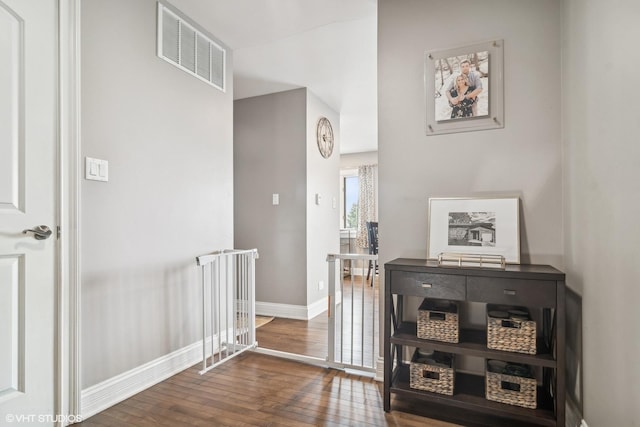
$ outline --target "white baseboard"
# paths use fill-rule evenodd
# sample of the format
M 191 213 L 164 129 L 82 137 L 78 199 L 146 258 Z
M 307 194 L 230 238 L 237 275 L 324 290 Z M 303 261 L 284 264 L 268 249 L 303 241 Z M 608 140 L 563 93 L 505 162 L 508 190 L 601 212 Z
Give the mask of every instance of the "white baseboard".
M 380 356 L 377 358 L 376 365 L 375 380 L 379 382 L 384 382 L 384 358 Z
M 180 372 L 192 366 L 202 360 L 202 341 L 193 344 L 178 350 L 83 390 L 81 394 L 81 413 L 84 420 Z
M 256 314 L 259 315 L 302 320 L 309 320 L 313 318 L 327 310 L 327 299 L 326 297 L 307 306 L 284 304 L 265 302 L 256 301 Z
M 328 305 L 328 299 L 329 298 L 325 297 L 320 300 L 315 302 L 308 306 L 308 320 L 313 318 L 317 316 L 326 311 L 327 311 Z

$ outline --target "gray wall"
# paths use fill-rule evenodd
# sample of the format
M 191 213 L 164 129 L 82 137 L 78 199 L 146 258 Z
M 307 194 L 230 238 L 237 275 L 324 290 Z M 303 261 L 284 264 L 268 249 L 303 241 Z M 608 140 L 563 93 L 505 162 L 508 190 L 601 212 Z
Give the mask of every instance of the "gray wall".
M 381 254 L 382 262 L 399 256 L 424 257 L 426 250 L 426 199 L 431 196 L 519 193 L 522 200 L 523 262 L 549 263 L 567 271 L 567 284 L 583 296 L 584 416 L 589 426 L 638 425 L 640 393 L 640 370 L 634 357 L 640 352 L 640 317 L 634 303 L 639 299 L 640 264 L 635 260 L 640 233 L 633 220 L 640 215 L 640 188 L 637 167 L 639 157 L 637 107 L 621 104 L 616 82 L 640 66 L 637 56 L 632 54 L 640 34 L 635 19 L 640 12 L 640 5 L 634 1 L 484 1 L 431 2 L 379 0 L 379 15 L 380 211 Z M 505 39 L 505 129 L 424 138 L 423 69 L 422 52 L 494 37 Z M 458 33 L 445 30 L 453 9 L 474 17 Z M 450 160 L 462 160 L 462 168 L 454 169 Z M 469 163 L 463 158 L 481 159 Z
M 304 88 L 234 101 L 234 153 L 235 243 L 237 247 L 257 247 L 260 255 L 256 268 L 256 301 L 306 306 L 326 296 L 327 288 L 326 253 L 339 251 L 339 209 L 332 207 L 332 199 L 339 201 L 339 116 L 321 100 Z M 327 116 L 332 123 L 336 139 L 334 154 L 328 159 L 322 158 L 316 144 L 316 123 L 320 116 Z M 272 193 L 279 193 L 281 203 L 277 206 L 272 206 Z M 315 205 L 315 193 L 322 194 L 321 205 Z M 322 280 L 326 287 L 320 292 L 317 284 Z
M 232 55 L 228 50 L 227 92 L 223 93 L 156 57 L 156 2 L 152 0 L 83 0 L 82 8 L 82 155 L 109 160 L 109 183 L 82 180 L 82 384 L 85 388 L 193 343 L 199 336 L 199 295 L 194 256 L 233 245 L 232 128 Z
M 562 164 L 560 114 L 561 96 L 560 81 L 561 47 L 560 36 L 561 4 L 556 0 L 523 1 L 503 0 L 476 1 L 472 0 L 379 0 L 378 6 L 379 206 L 379 265 L 398 257 L 427 258 L 428 198 L 433 197 L 456 197 L 517 196 L 521 199 L 520 230 L 522 263 L 543 263 L 562 268 Z M 424 51 L 452 48 L 494 39 L 504 39 L 504 89 L 505 129 L 425 136 L 426 119 L 424 91 Z M 478 358 L 468 358 L 457 364 L 460 369 L 481 372 L 484 366 Z M 456 31 L 450 30 L 455 11 L 463 11 L 470 18 Z M 476 304 L 468 314 L 471 323 L 482 322 L 482 307 Z
M 428 2 L 412 0 L 379 0 L 378 60 L 379 126 L 380 264 L 400 256 L 424 258 L 427 252 L 428 197 L 485 196 L 517 195 L 521 200 L 521 259 L 523 263 L 548 263 L 562 268 L 562 209 L 560 119 L 560 3 L 556 0 L 525 1 L 489 0 L 480 3 L 472 0 L 433 0 Z M 504 38 L 504 82 L 505 128 L 425 137 L 424 52 L 486 41 L 493 38 Z M 457 9 L 471 18 L 457 31 L 451 31 L 451 17 Z
M 306 305 L 307 246 L 306 225 L 307 217 L 306 110 L 306 88 L 234 101 L 234 175 L 235 245 L 239 248 L 257 248 L 260 257 L 256 264 L 256 301 L 298 305 Z M 279 193 L 280 205 L 272 206 L 272 193 Z
M 583 343 L 584 417 L 590 427 L 607 426 L 640 426 L 640 368 L 637 357 L 640 352 L 640 312 L 637 307 L 640 296 L 640 265 L 638 261 L 640 230 L 635 220 L 640 217 L 640 177 L 638 171 L 640 157 L 638 105 L 627 103 L 620 98 L 625 92 L 625 75 L 635 75 L 640 67 L 637 48 L 640 32 L 637 21 L 640 16 L 640 3 L 630 0 L 596 1 L 565 0 L 563 14 L 563 119 L 565 198 L 564 203 L 565 233 L 565 261 L 568 284 L 583 296 Z

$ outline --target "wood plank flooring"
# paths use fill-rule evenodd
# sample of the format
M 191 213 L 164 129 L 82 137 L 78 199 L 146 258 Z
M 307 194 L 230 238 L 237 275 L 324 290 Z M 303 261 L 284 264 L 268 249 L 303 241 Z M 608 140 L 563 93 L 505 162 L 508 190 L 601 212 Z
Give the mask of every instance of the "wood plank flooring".
M 365 361 L 371 363 L 373 348 L 377 348 L 379 335 L 378 304 L 378 275 L 372 288 L 368 282 L 362 287 L 363 276 L 345 277 L 341 289 L 343 297 L 342 305 L 338 305 L 337 320 L 338 337 L 341 329 L 340 319 L 345 318 L 343 331 L 345 361 L 350 360 L 351 341 L 353 337 L 355 353 L 355 360 L 359 362 L 363 359 L 359 349 L 362 336 L 362 322 L 364 318 L 364 337 Z M 327 310 L 311 320 L 303 320 L 276 318 L 269 323 L 257 329 L 256 338 L 260 347 L 275 350 L 315 357 L 325 358 L 328 352 L 327 333 L 329 325 Z M 352 311 L 355 315 L 353 324 L 349 321 Z M 340 340 L 338 339 L 335 350 L 339 352 Z M 370 342 L 373 336 L 374 343 Z M 338 354 L 335 360 L 339 360 Z
M 348 375 L 342 372 L 250 352 L 239 356 L 203 375 L 198 374 L 199 366 L 194 366 L 84 421 L 81 426 L 285 426 L 419 426 L 448 427 L 456 425 L 430 419 L 398 409 L 386 414 L 382 408 L 381 385 L 370 378 Z M 421 404 L 407 405 L 399 402 L 402 408 L 420 413 Z
M 326 357 L 328 348 L 327 339 L 328 318 L 325 312 L 308 321 L 302 320 L 280 318 L 276 318 L 267 324 L 261 327 L 256 330 L 256 337 L 259 347 L 268 349 L 281 351 L 315 357 Z
M 382 384 L 370 378 L 351 375 L 338 371 L 256 353 L 248 352 L 233 359 L 203 375 L 199 375 L 200 363 L 84 421 L 81 426 L 322 426 L 403 426 L 450 427 L 462 424 L 474 427 L 472 419 L 455 409 L 438 409 L 435 413 L 423 402 L 392 398 L 392 412 L 384 413 L 382 399 Z M 325 357 L 327 353 L 327 335 L 328 319 L 325 313 L 309 321 L 305 321 L 277 318 L 256 330 L 260 347 L 317 357 Z M 349 289 L 345 289 L 345 306 L 349 306 Z M 432 419 L 437 418 L 459 423 L 453 424 Z M 366 292 L 374 294 L 375 290 L 365 288 Z

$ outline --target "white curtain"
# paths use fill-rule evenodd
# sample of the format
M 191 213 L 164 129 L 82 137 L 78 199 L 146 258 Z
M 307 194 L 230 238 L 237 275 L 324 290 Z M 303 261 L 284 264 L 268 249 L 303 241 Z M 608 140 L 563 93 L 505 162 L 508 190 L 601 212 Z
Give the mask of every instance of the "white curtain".
M 371 221 L 377 221 L 377 206 L 375 184 L 377 177 L 377 165 L 366 165 L 358 167 L 359 189 L 358 211 L 359 219 L 356 240 L 358 246 L 364 248 L 368 248 L 368 238 L 366 222 Z

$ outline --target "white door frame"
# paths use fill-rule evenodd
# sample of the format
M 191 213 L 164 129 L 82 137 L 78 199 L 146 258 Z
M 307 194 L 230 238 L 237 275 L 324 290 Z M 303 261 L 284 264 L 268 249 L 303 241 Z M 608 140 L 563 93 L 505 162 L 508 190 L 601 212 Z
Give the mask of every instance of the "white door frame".
M 81 83 L 80 62 L 80 0 L 58 0 L 58 86 L 59 119 L 58 128 L 58 233 L 58 270 L 56 300 L 55 352 L 56 356 L 55 367 L 56 394 L 55 409 L 57 414 L 66 416 L 60 418 L 72 421 L 81 414 L 80 347 L 81 314 L 80 283 L 80 189 L 82 169 L 80 142 L 81 137 L 80 104 Z M 56 425 L 68 425 L 68 422 L 59 421 Z

